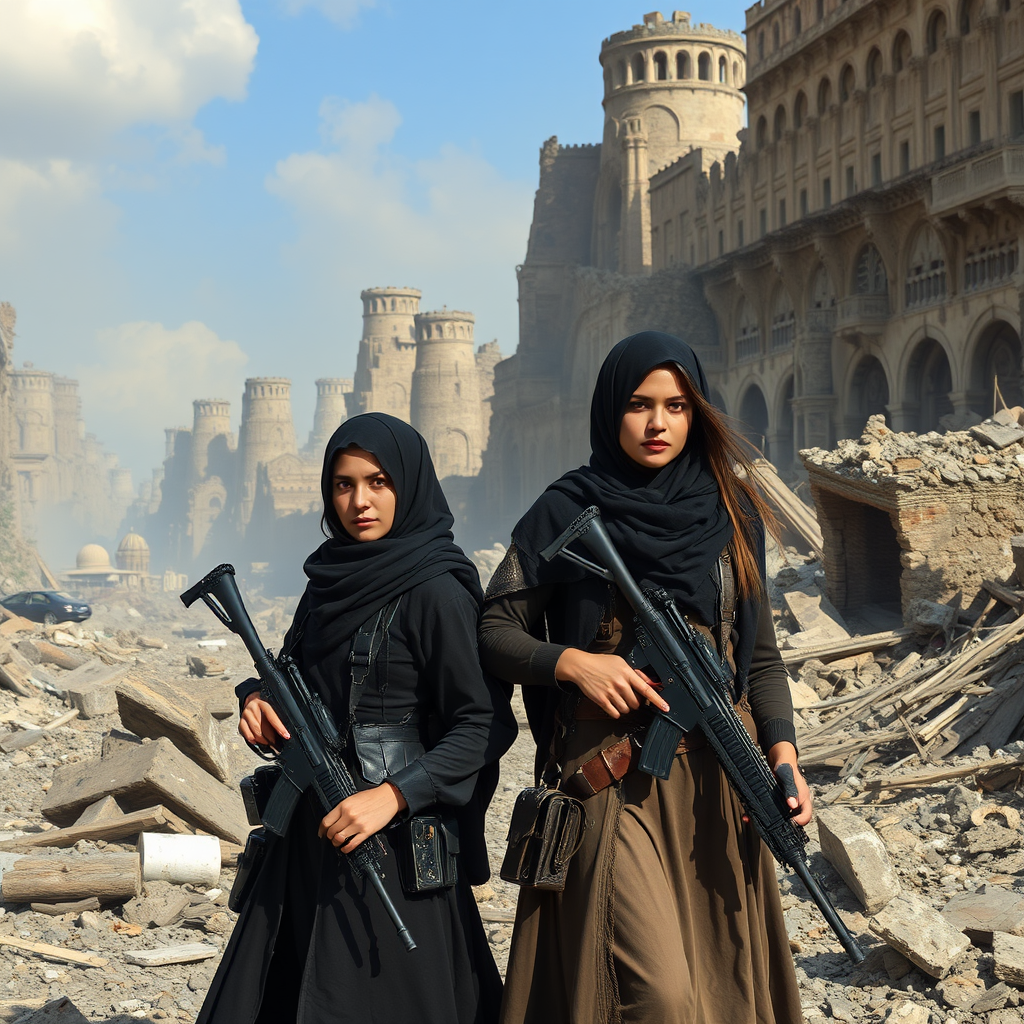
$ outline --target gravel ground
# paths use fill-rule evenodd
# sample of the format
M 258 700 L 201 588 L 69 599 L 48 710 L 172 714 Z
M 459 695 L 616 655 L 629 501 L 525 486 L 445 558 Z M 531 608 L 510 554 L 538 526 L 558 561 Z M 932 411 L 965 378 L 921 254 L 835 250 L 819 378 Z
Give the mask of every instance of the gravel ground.
M 192 965 L 136 968 L 123 959 L 125 951 L 201 941 L 223 950 L 235 918 L 224 904 L 234 873 L 226 869 L 214 890 L 186 888 L 191 908 L 171 926 L 139 929 L 132 904 L 91 914 L 51 917 L 17 905 L 0 905 L 0 938 L 14 936 L 97 953 L 111 962 L 103 969 L 50 962 L 0 945 L 0 1021 L 12 1021 L 47 1000 L 66 994 L 89 1020 L 194 1020 L 219 958 Z M 1018 988 L 997 985 L 990 950 L 971 946 L 942 983 L 928 977 L 872 934 L 859 902 L 822 855 L 813 823 L 809 850 L 812 867 L 869 954 L 863 966 L 854 969 L 795 877 L 779 869 L 782 896 L 808 1024 L 835 1020 L 858 1023 L 891 1020 L 907 1024 L 1018 1024 L 1024 1019 Z M 970 785 L 897 792 L 885 801 L 864 802 L 863 791 L 837 792 L 835 770 L 821 769 L 810 776 L 817 799 L 847 804 L 878 829 L 905 888 L 938 910 L 956 893 L 995 885 L 1013 894 L 1024 894 L 1024 857 L 1017 837 L 1010 836 L 1003 850 L 975 850 L 960 805 L 1001 804 L 1024 810 L 1024 802 L 1012 790 L 980 795 Z M 224 696 L 251 668 L 241 643 L 218 627 L 204 608 L 187 611 L 170 598 L 153 597 L 101 606 L 82 634 L 120 647 L 140 679 L 168 681 L 202 697 Z M 0 839 L 46 827 L 39 809 L 55 767 L 98 756 L 103 733 L 120 725 L 116 715 L 69 722 L 29 749 L 0 755 Z M 503 853 L 508 819 L 518 791 L 532 782 L 532 744 L 520 707 L 521 735 L 503 762 L 502 778 L 489 815 L 486 835 L 495 872 Z M 476 893 L 496 960 L 505 969 L 517 890 L 496 877 Z M 67 710 L 61 700 L 44 692 L 25 699 L 0 688 L 0 732 L 19 721 L 47 722 Z M 203 653 L 183 630 L 206 629 L 208 638 L 227 636 L 228 644 L 212 652 L 226 671 L 212 680 L 188 676 L 185 656 Z M 289 619 L 289 607 L 254 599 L 250 603 L 265 638 L 276 644 Z M 238 778 L 257 761 L 236 735 L 237 717 L 222 721 Z M 133 850 L 135 846 L 84 842 L 61 856 Z M 165 650 L 137 649 L 138 634 L 167 641 Z M 981 749 L 971 758 L 949 759 L 943 766 L 956 767 L 982 761 L 990 752 Z M 921 762 L 908 761 L 901 771 L 921 771 Z M 61 670 L 46 668 L 58 686 Z M 984 996 L 980 1013 L 968 1008 Z

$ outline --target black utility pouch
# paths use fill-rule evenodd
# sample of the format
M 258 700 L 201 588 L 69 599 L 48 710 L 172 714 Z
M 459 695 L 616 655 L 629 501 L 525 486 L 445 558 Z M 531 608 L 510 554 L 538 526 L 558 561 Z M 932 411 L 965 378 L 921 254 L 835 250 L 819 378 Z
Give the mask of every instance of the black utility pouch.
M 281 767 L 275 763 L 256 768 L 252 775 L 243 777 L 239 784 L 249 825 L 260 826 L 273 788 L 281 774 Z
M 458 880 L 457 856 L 459 849 L 457 826 L 453 820 L 434 814 L 414 816 L 393 826 L 389 833 L 396 858 L 403 889 L 408 895 L 452 887 Z
M 236 877 L 229 895 L 228 902 L 229 909 L 235 912 L 239 912 L 250 896 L 267 853 L 271 839 L 264 829 L 258 828 L 249 833 L 243 852 L 238 857 Z
M 558 790 L 542 787 L 524 789 L 519 795 L 513 808 L 507 840 L 508 844 L 499 875 L 503 880 L 529 888 L 558 891 L 564 890 L 569 861 L 581 845 L 586 824 L 586 814 L 583 802 Z

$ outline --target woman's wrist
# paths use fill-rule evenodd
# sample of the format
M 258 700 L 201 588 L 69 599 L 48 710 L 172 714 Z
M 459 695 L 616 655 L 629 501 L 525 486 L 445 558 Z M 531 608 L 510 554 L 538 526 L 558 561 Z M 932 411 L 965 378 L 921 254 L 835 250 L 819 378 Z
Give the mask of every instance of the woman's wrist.
M 576 670 L 580 663 L 580 656 L 586 656 L 586 652 L 577 648 L 567 647 L 560 654 L 554 668 L 554 674 L 556 682 L 575 682 L 578 674 Z

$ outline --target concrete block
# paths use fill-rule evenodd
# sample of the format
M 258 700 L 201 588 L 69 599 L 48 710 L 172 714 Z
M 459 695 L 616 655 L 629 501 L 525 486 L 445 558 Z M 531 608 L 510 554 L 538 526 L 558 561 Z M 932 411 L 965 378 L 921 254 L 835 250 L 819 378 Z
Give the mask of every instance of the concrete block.
M 117 709 L 116 684 L 127 673 L 128 665 L 107 665 L 95 658 L 74 669 L 61 679 L 61 685 L 70 703 L 79 710 L 83 719 L 115 713 Z
M 901 891 L 897 873 L 889 858 L 882 840 L 870 824 L 864 821 L 854 812 L 842 807 L 826 807 L 818 812 L 819 836 L 823 855 L 837 870 L 869 914 L 875 914 Z
M 935 978 L 942 978 L 949 972 L 953 964 L 970 946 L 970 942 L 965 935 L 950 924 L 936 911 L 917 897 L 908 893 L 902 893 L 894 898 L 868 922 L 870 929 L 926 973 Z
M 904 1001 L 893 1007 L 885 1020 L 891 1024 L 929 1024 L 930 1018 L 930 1012 L 925 1006 L 907 1001 Z
M 226 672 L 226 666 L 218 659 L 210 655 L 188 655 L 186 659 L 190 675 L 201 677 L 218 676 Z
M 986 885 L 972 892 L 966 892 L 953 897 L 941 911 L 943 918 L 967 935 L 975 945 L 991 945 L 995 931 L 1019 934 L 1024 930 L 1024 896 L 1016 892 L 991 885 Z
M 1002 932 L 994 932 L 993 937 L 993 955 L 995 976 L 999 979 L 1020 988 L 1024 986 L 1024 937 L 1015 936 Z
M 1012 989 L 1004 982 L 999 982 L 986 991 L 971 1007 L 972 1013 L 986 1013 L 1004 1008 L 1012 995 Z
M 166 927 L 178 919 L 190 904 L 190 895 L 182 888 L 167 881 L 159 880 L 145 883 L 143 895 L 128 902 L 122 907 L 122 916 L 126 921 L 148 928 Z
M 984 444 L 988 444 L 997 449 L 1002 449 L 1009 445 L 1024 439 L 1024 430 L 1018 425 L 1006 425 L 989 420 L 970 428 L 971 435 Z
M 812 584 L 804 588 L 783 593 L 783 599 L 790 614 L 797 623 L 800 630 L 805 632 L 812 629 L 820 629 L 823 640 L 838 639 L 848 639 L 850 635 L 848 628 L 837 610 L 820 591 L 817 586 Z
M 904 613 L 904 619 L 906 624 L 918 633 L 925 634 L 930 634 L 938 632 L 948 632 L 956 622 L 957 610 L 950 605 L 942 604 L 922 598 L 918 598 L 909 602 Z
M 111 729 L 103 734 L 101 746 L 101 758 L 108 758 L 125 749 L 139 746 L 142 742 L 141 738 L 129 732 L 117 729 Z
M 42 807 L 43 816 L 59 825 L 71 825 L 86 807 L 109 793 L 128 812 L 162 804 L 191 824 L 231 842 L 244 843 L 249 831 L 240 795 L 220 782 L 185 756 L 166 738 L 160 738 L 106 758 L 60 766 L 54 773 L 51 788 Z
M 227 748 L 218 725 L 203 705 L 192 700 L 169 685 L 161 683 L 144 683 L 127 677 L 116 686 L 117 705 L 122 724 L 137 735 L 153 739 L 164 736 L 170 739 L 176 747 L 207 771 L 224 783 L 231 779 Z
M 88 825 L 124 817 L 124 812 L 113 797 L 108 795 L 88 806 L 76 820 L 74 824 L 78 826 Z

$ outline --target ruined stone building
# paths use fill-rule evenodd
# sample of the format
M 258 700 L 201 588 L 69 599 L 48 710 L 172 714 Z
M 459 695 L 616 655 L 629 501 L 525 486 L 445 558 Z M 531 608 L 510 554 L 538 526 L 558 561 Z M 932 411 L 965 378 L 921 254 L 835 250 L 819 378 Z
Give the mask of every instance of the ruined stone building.
M 649 326 L 683 335 L 697 348 L 710 374 L 716 403 L 737 418 L 783 472 L 797 467 L 796 451 L 859 433 L 868 415 L 881 412 L 896 431 L 962 426 L 990 413 L 999 395 L 1011 406 L 1021 402 L 1021 241 L 1024 220 L 1024 8 L 1015 0 L 764 0 L 746 11 L 746 38 L 691 22 L 681 11 L 668 20 L 657 14 L 603 42 L 605 132 L 599 146 L 565 147 L 550 139 L 541 152 L 541 174 L 526 257 L 519 271 L 520 337 L 517 353 L 496 368 L 491 440 L 482 475 L 489 513 L 502 533 L 548 481 L 588 456 L 586 406 L 599 363 L 616 339 Z M 748 128 L 739 132 L 745 93 Z
M 363 291 L 363 327 L 354 379 L 327 377 L 316 380 L 317 396 L 313 425 L 303 449 L 298 448 L 291 404 L 291 381 L 285 378 L 251 378 L 245 382 L 237 443 L 230 426 L 230 403 L 222 398 L 193 401 L 193 425 L 168 429 L 164 464 L 141 490 L 129 522 L 151 543 L 154 565 L 180 572 L 194 570 L 204 557 L 231 558 L 242 564 L 292 560 L 298 566 L 314 541 L 321 505 L 320 480 L 324 447 L 333 432 L 348 416 L 367 411 L 385 411 L 415 425 L 427 439 L 440 477 L 457 480 L 477 475 L 487 443 L 494 369 L 501 356 L 496 342 L 474 348 L 474 315 L 457 311 L 419 312 L 419 290 L 388 287 Z

